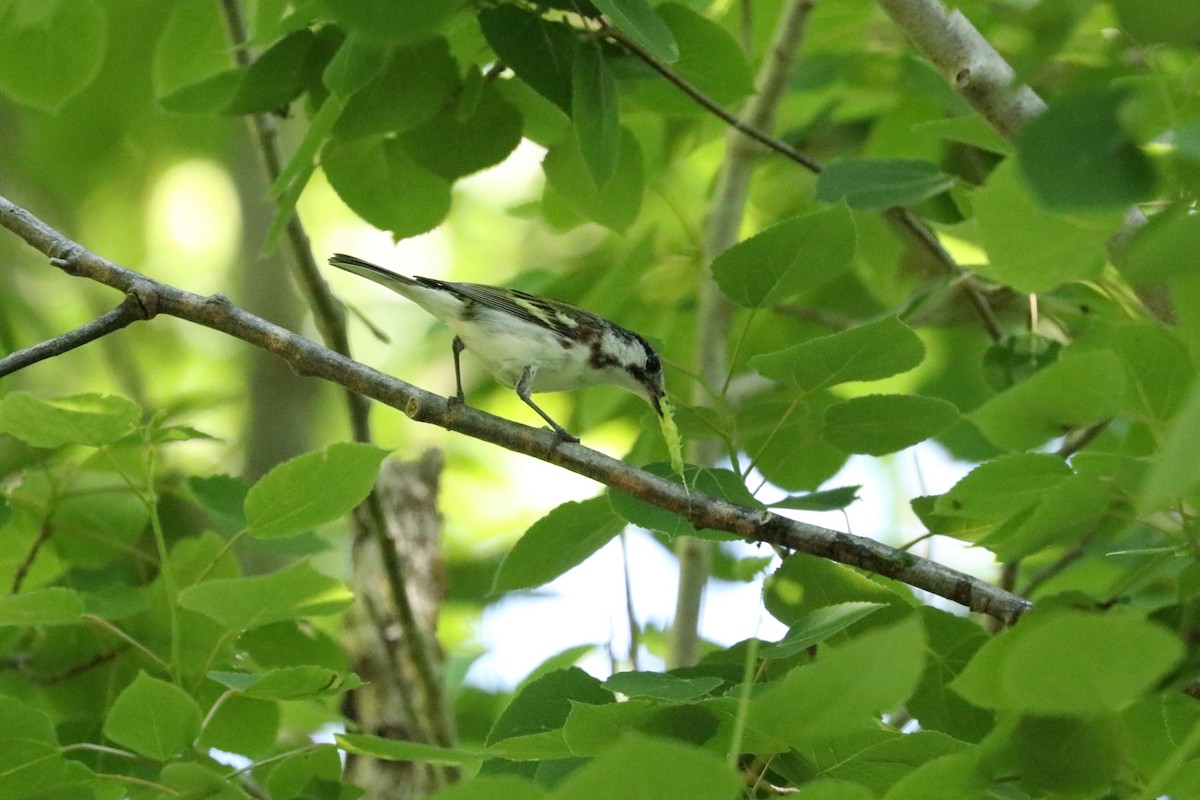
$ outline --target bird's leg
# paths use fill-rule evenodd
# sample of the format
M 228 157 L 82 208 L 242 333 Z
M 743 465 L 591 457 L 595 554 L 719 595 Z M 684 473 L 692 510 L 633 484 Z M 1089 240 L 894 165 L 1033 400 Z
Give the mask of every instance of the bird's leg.
M 452 342 L 452 348 L 456 380 L 456 385 L 457 395 L 450 400 L 465 404 L 465 394 L 463 388 L 461 379 L 460 356 L 461 352 L 465 349 L 465 345 L 459 337 L 455 336 Z
M 578 438 L 571 435 L 531 400 L 531 388 L 536 371 L 536 367 L 526 366 L 523 370 L 515 386 L 515 390 L 519 397 L 545 420 L 555 431 L 560 437 L 569 442 L 579 442 Z

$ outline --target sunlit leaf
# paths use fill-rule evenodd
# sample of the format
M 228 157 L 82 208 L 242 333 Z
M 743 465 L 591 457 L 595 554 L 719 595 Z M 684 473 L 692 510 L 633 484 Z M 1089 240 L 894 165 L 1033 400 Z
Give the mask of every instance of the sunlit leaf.
M 754 308 L 768 305 L 818 285 L 845 268 L 855 251 L 856 238 L 854 222 L 846 205 L 836 205 L 828 209 L 781 222 L 721 253 L 712 264 L 713 277 L 726 295 L 741 305 Z
M 346 515 L 368 495 L 374 486 L 379 467 L 388 452 L 372 446 L 358 443 L 338 443 L 319 452 L 303 455 L 275 467 L 251 487 L 246 496 L 245 511 L 248 528 L 251 534 L 261 538 L 285 537 L 301 533 Z
M 179 595 L 180 605 L 214 619 L 229 630 L 243 630 L 275 622 L 309 616 L 333 614 L 344 610 L 354 599 L 341 582 L 320 573 L 303 561 L 282 570 L 262 576 L 208 580 L 186 588 Z
M 750 361 L 751 366 L 764 375 L 806 391 L 823 388 L 850 381 L 870 381 L 889 377 L 916 367 L 924 358 L 925 348 L 919 337 L 907 326 L 893 316 L 882 320 L 806 341 L 782 351 L 754 356 Z
M 114 700 L 104 724 L 104 734 L 120 745 L 148 758 L 163 761 L 190 747 L 200 729 L 201 711 L 193 698 L 174 684 L 149 676 L 142 671 Z
M 493 592 L 503 592 L 531 588 L 545 584 L 580 563 L 619 533 L 624 524 L 613 512 L 606 498 L 600 497 L 581 502 L 570 502 L 559 506 L 532 526 L 513 547 L 503 561 L 495 579 Z
M 0 432 L 7 433 L 35 447 L 52 448 L 70 444 L 100 446 L 112 443 L 131 431 L 141 414 L 137 405 L 122 397 L 110 395 L 86 394 L 54 399 L 39 398 L 25 392 L 13 391 L 0 398 Z

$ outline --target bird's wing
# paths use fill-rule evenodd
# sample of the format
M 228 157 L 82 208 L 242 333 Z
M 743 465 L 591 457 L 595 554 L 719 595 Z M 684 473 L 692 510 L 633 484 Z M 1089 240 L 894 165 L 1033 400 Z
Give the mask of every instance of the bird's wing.
M 502 290 L 482 284 L 449 282 L 417 277 L 419 283 L 452 292 L 466 301 L 513 316 L 534 325 L 546 328 L 560 335 L 566 336 L 580 324 L 586 324 L 590 314 L 567 304 L 549 300 L 517 290 Z

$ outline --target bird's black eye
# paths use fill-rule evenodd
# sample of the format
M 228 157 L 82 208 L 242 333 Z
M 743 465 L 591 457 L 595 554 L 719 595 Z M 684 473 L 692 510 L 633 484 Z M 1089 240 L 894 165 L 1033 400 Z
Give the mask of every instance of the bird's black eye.
M 651 374 L 659 372 L 661 369 L 661 362 L 659 357 L 654 353 L 649 353 L 646 363 L 646 371 Z

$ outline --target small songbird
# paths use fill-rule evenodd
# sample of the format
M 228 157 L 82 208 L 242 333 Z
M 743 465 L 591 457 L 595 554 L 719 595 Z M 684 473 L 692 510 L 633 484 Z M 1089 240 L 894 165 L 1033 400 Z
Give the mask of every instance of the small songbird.
M 565 440 L 578 441 L 532 401 L 531 393 L 567 391 L 602 383 L 615 384 L 646 399 L 661 418 L 665 393 L 661 359 L 643 337 L 576 306 L 514 290 L 480 284 L 452 282 L 416 276 L 410 278 L 350 255 L 336 254 L 328 260 L 331 265 L 374 281 L 408 298 L 449 325 L 454 334 L 453 351 L 458 401 L 464 401 L 459 359 L 463 349 L 473 352 L 493 375 L 510 387 Z

